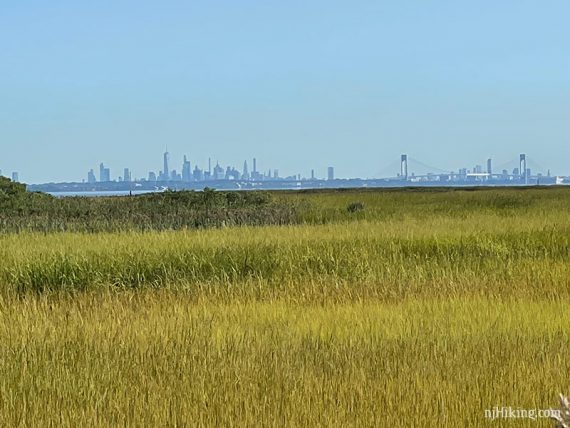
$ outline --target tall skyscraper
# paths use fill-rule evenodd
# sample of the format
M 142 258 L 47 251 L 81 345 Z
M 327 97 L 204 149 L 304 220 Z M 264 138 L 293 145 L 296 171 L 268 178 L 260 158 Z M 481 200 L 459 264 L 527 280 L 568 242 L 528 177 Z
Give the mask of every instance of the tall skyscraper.
M 492 160 L 490 157 L 487 161 L 487 172 L 490 176 L 492 173 Z
M 169 160 L 169 155 L 170 157 L 167 147 L 166 150 L 163 155 L 163 169 L 159 177 L 160 182 L 161 181 L 169 181 L 170 177 Z
M 244 162 L 243 170 L 242 179 L 247 180 L 251 177 L 249 175 L 247 161 L 244 161 Z
M 225 175 L 224 169 L 217 163 L 215 167 L 214 168 L 214 180 L 220 180 L 224 179 Z
M 526 154 L 520 154 L 519 172 L 522 180 L 523 179 L 526 185 L 527 183 L 528 185 L 528 177 L 526 173 L 527 171 L 527 167 Z
M 334 180 L 334 168 L 332 167 L 328 167 L 327 176 L 328 180 Z
M 204 173 L 201 169 L 200 170 L 196 164 L 194 171 L 193 172 L 193 179 L 196 181 L 204 181 Z
M 100 166 L 99 170 L 100 174 L 100 182 L 109 182 L 111 181 L 110 174 L 110 169 L 105 167 L 103 163 L 101 163 Z
M 124 182 L 131 182 L 131 173 L 129 169 L 130 168 L 124 168 L 124 172 L 123 179 Z
M 192 181 L 192 174 L 190 162 L 187 160 L 187 156 L 185 154 L 184 158 L 182 170 L 182 179 L 184 182 L 188 182 Z
M 93 169 L 89 169 L 91 170 L 88 172 L 87 182 L 90 183 L 95 183 L 96 181 L 96 177 Z

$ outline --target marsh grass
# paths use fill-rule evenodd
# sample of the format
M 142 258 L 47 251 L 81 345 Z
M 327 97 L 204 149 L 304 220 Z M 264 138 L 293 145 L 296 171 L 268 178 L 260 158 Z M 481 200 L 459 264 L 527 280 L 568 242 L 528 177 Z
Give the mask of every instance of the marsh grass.
M 568 352 L 570 329 L 570 195 L 563 189 L 513 191 L 449 192 L 435 191 L 279 193 L 298 214 L 298 225 L 225 227 L 195 230 L 98 233 L 5 233 L 0 236 L 0 426 L 158 426 L 487 426 L 483 410 L 499 406 L 546 409 L 554 406 L 557 392 L 570 390 Z M 550 421 L 500 420 L 501 426 L 552 426 Z M 350 214 L 345 207 L 358 199 L 367 209 Z
M 211 298 L 196 299 L 184 292 L 168 290 L 90 292 L 66 298 L 51 296 L 7 302 L 0 304 L 0 422 L 3 426 L 74 425 L 138 425 L 153 426 L 165 424 L 220 426 L 236 425 L 295 426 L 409 426 L 410 422 L 415 426 L 484 426 L 483 410 L 504 403 L 527 408 L 545 408 L 554 400 L 553 390 L 568 389 L 568 380 L 558 373 L 570 370 L 564 349 L 568 342 L 569 313 L 565 303 L 546 301 L 511 301 L 499 303 L 485 298 L 419 300 L 413 299 L 390 304 L 373 302 L 318 305 L 297 305 L 285 302 L 239 301 L 223 303 Z M 511 426 L 536 426 L 536 421 L 516 421 Z

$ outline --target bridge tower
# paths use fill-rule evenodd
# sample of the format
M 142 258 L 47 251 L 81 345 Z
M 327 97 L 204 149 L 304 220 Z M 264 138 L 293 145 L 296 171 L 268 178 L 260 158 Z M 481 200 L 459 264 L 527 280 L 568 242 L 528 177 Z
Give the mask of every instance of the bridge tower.
M 403 179 L 407 181 L 408 177 L 408 159 L 407 154 L 402 154 L 401 157 L 401 170 L 400 174 Z
M 526 154 L 520 154 L 519 170 L 520 178 L 524 180 L 524 184 L 528 184 L 527 165 L 526 158 Z

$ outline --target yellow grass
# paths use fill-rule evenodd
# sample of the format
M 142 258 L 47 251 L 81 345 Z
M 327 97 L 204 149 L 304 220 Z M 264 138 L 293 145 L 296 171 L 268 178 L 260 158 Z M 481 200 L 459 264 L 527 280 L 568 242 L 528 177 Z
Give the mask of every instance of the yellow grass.
M 483 412 L 496 406 L 537 409 L 555 406 L 558 392 L 570 392 L 568 347 L 570 331 L 570 225 L 569 196 L 559 190 L 550 193 L 529 193 L 528 200 L 541 202 L 518 208 L 525 196 L 505 196 L 508 208 L 476 208 L 457 215 L 452 206 L 484 205 L 490 196 L 478 194 L 409 196 L 397 203 L 394 215 L 384 216 L 385 203 L 402 195 L 329 195 L 314 197 L 329 220 L 294 226 L 113 234 L 7 234 L 0 237 L 0 426 L 403 426 L 490 426 Z M 354 198 L 362 199 L 367 209 L 356 218 L 343 218 L 342 207 Z M 493 426 L 551 426 L 551 421 L 499 420 Z M 430 206 L 423 218 L 419 206 Z

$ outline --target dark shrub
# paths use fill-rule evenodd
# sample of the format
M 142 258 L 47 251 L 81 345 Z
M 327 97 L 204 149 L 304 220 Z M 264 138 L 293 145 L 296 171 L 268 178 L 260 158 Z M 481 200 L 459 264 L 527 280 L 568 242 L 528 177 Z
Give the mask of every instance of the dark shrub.
M 364 203 L 360 202 L 351 202 L 347 207 L 347 211 L 350 213 L 355 213 L 364 210 Z

